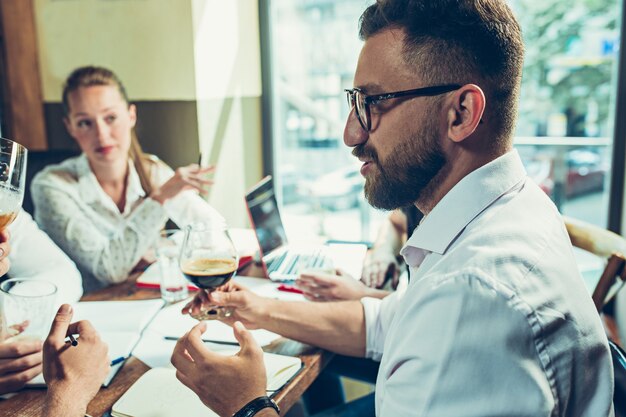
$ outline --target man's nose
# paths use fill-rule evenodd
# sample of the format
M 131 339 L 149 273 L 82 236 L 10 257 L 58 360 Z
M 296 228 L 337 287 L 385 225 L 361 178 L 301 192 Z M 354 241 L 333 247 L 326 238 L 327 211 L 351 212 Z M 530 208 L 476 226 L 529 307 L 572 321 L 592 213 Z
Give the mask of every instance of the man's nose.
M 354 147 L 367 141 L 369 134 L 362 126 L 356 114 L 355 108 L 353 107 L 348 116 L 345 127 L 344 132 L 344 143 L 350 147 Z

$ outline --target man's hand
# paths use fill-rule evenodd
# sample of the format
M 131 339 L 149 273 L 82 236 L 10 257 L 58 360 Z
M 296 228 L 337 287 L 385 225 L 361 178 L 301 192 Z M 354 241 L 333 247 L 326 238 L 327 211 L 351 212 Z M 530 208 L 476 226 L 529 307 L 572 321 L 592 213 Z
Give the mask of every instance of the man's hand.
M 389 276 L 393 281 L 398 278 L 400 270 L 400 266 L 396 258 L 392 253 L 381 250 L 377 251 L 374 249 L 367 257 L 364 263 L 361 279 L 365 285 L 371 288 L 381 288 Z
M 9 230 L 5 230 L 0 233 L 0 276 L 1 276 L 7 273 L 10 267 L 10 262 L 8 258 L 10 251 L 10 247 L 9 243 L 10 235 L 8 231 Z
M 44 416 L 57 416 L 84 415 L 87 405 L 96 394 L 110 369 L 107 346 L 101 339 L 91 324 L 87 321 L 82 321 L 70 324 L 73 313 L 71 306 L 65 304 L 60 307 L 54 320 L 48 337 L 44 343 L 43 354 L 43 374 L 48 387 L 48 392 L 44 409 Z M 78 345 L 74 346 L 64 340 L 68 334 L 79 334 Z
M 42 372 L 42 342 L 35 340 L 17 340 L 17 341 L 5 343 L 0 343 L 0 394 L 16 391 L 20 389 L 29 381 Z
M 314 301 L 329 301 L 358 300 L 371 294 L 372 290 L 362 282 L 357 280 L 338 269 L 335 274 L 318 272 L 303 272 L 296 281 L 296 286 L 303 291 L 303 295 L 308 299 Z
M 231 325 L 238 321 L 242 322 L 248 329 L 255 329 L 262 327 L 261 320 L 265 318 L 269 309 L 268 305 L 272 300 L 267 298 L 261 297 L 246 289 L 245 287 L 231 281 L 227 284 L 209 293 L 202 290 L 197 293 L 193 300 L 183 308 L 182 313 L 187 314 L 196 315 L 200 313 L 202 309 L 206 310 L 209 306 L 216 306 L 231 307 L 233 311 L 230 317 L 224 318 L 220 317 L 219 320 Z
M 176 376 L 185 385 L 195 392 L 204 404 L 221 416 L 231 416 L 250 401 L 266 394 L 266 374 L 262 350 L 248 330 L 239 322 L 235 322 L 233 328 L 234 334 L 241 347 L 240 351 L 234 356 L 224 356 L 209 350 L 202 341 L 201 337 L 206 328 L 206 323 L 200 323 L 178 341 L 171 358 L 171 362 L 177 370 Z

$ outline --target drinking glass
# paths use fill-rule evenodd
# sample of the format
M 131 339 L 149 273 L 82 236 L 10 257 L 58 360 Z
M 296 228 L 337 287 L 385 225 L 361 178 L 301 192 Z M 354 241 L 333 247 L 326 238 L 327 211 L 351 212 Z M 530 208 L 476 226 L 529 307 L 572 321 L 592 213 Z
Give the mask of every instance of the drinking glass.
M 185 227 L 185 234 L 180 257 L 180 268 L 186 278 L 201 290 L 210 292 L 227 283 L 236 272 L 238 263 L 238 254 L 224 225 L 195 224 Z M 198 320 L 207 320 L 231 316 L 232 311 L 229 307 L 210 306 L 197 315 L 192 316 Z
M 0 230 L 5 229 L 16 217 L 22 204 L 24 196 L 27 158 L 27 149 L 21 145 L 8 139 L 0 138 Z
M 3 325 L 1 342 L 27 338 L 30 339 L 43 340 L 49 331 L 54 315 L 54 309 L 56 302 L 57 287 L 49 281 L 36 279 L 22 279 L 16 278 L 7 280 L 0 284 L 0 295 L 2 308 L 0 312 L 2 316 L 1 321 Z
M 179 259 L 183 235 L 182 230 L 161 230 L 155 244 L 155 251 L 160 273 L 160 283 L 161 297 L 168 303 L 182 300 L 188 297 L 187 282 L 181 272 L 179 265 Z

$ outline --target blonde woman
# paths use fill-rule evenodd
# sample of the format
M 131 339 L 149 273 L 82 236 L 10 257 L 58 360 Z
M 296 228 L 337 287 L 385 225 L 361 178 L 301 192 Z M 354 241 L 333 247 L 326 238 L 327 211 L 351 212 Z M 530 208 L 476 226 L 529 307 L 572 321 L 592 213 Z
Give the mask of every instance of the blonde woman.
M 191 165 L 173 170 L 157 158 L 143 153 L 134 133 L 134 127 L 137 119 L 135 106 L 129 102 L 124 86 L 112 71 L 99 67 L 82 67 L 73 71 L 67 79 L 63 91 L 64 121 L 67 129 L 82 151 L 81 155 L 45 169 L 33 179 L 32 190 L 37 222 L 77 264 L 83 273 L 85 291 L 124 281 L 132 270 L 146 257 L 152 243 L 169 218 L 180 226 L 199 221 L 224 221 L 219 213 L 199 196 L 212 183 L 205 176 L 212 169 Z

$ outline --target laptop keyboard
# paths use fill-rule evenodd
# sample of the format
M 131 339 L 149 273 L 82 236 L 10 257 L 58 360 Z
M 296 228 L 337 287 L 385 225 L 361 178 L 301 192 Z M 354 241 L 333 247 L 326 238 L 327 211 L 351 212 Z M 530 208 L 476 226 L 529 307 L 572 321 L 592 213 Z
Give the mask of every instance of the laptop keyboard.
M 268 272 L 272 279 L 289 280 L 296 279 L 300 271 L 307 269 L 331 267 L 332 263 L 322 249 L 316 249 L 309 253 L 304 253 L 287 251 L 273 261 L 268 266 Z

